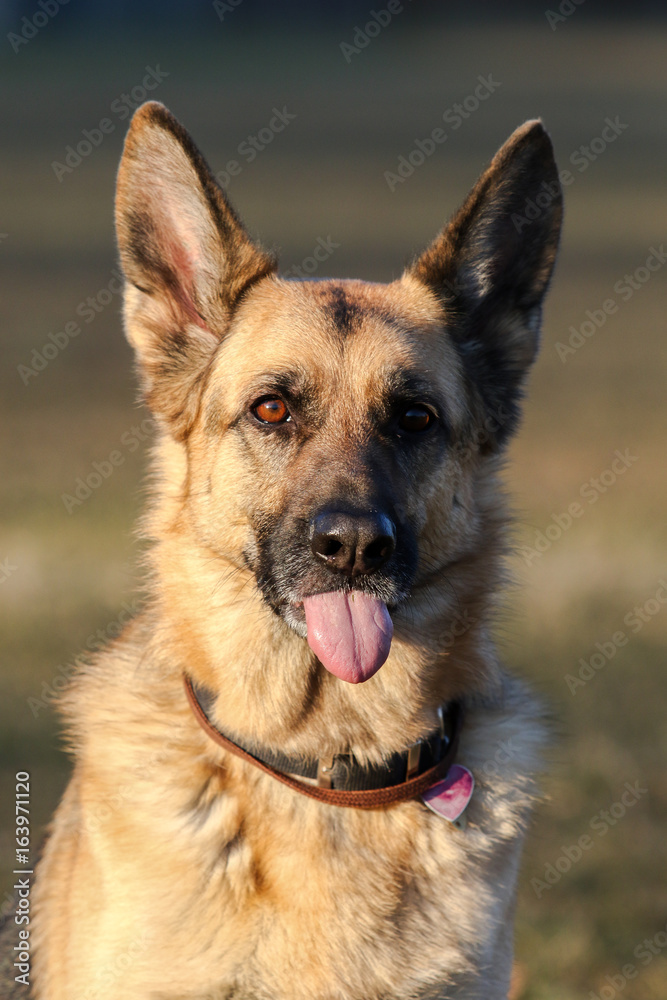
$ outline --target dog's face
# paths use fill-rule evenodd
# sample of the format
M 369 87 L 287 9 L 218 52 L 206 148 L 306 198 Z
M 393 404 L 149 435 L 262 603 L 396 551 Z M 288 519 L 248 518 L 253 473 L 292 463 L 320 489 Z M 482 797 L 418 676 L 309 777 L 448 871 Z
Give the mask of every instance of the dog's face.
M 450 225 L 398 281 L 386 286 L 354 281 L 296 281 L 277 278 L 272 258 L 252 244 L 186 133 L 162 106 L 149 103 L 135 114 L 121 165 L 117 213 L 121 257 L 129 285 L 126 301 L 128 334 L 137 350 L 147 400 L 188 455 L 184 510 L 202 546 L 232 566 L 251 570 L 262 598 L 290 629 L 306 639 L 328 671 L 345 681 L 366 681 L 389 654 L 393 624 L 418 593 L 479 547 L 483 523 L 479 495 L 480 476 L 493 462 L 516 425 L 521 387 L 537 349 L 541 303 L 555 256 L 562 203 L 549 140 L 540 123 L 526 123 L 504 146 Z M 542 216 L 527 223 L 524 205 L 544 190 Z
M 201 440 L 195 495 L 200 529 L 212 547 L 228 546 L 226 555 L 243 558 L 252 569 L 266 601 L 301 636 L 326 627 L 326 616 L 359 614 L 358 631 L 376 645 L 353 667 L 320 649 L 328 666 L 348 680 L 354 668 L 362 678 L 378 664 L 391 623 L 383 609 L 395 610 L 424 575 L 452 556 L 452 540 L 464 544 L 465 526 L 453 510 L 457 485 L 466 490 L 451 444 L 460 438 L 467 411 L 459 362 L 453 345 L 441 343 L 440 328 L 426 292 L 398 284 L 387 289 L 358 282 L 296 282 L 268 279 L 251 290 L 235 316 L 213 364 L 203 397 L 200 426 L 192 441 Z M 445 538 L 444 552 L 425 552 L 419 543 L 426 522 Z M 240 466 L 247 471 L 241 487 L 226 471 Z M 378 628 L 365 624 L 361 615 L 379 615 Z M 345 594 L 356 592 L 352 606 Z

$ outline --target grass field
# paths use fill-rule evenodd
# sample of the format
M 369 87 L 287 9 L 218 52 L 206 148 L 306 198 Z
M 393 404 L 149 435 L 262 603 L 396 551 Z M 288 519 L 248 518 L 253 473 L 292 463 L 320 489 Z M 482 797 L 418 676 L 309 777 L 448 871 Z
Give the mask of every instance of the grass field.
M 664 25 L 607 25 L 576 14 L 552 32 L 541 10 L 527 25 L 421 27 L 414 10 L 346 61 L 339 42 L 352 40 L 354 24 L 341 23 L 327 33 L 256 34 L 242 6 L 222 25 L 212 12 L 206 39 L 71 37 L 47 27 L 17 54 L 7 45 L 0 61 L 4 111 L 2 254 L 5 358 L 0 406 L 3 455 L 1 548 L 0 861 L 2 892 L 12 884 L 14 774 L 30 771 L 35 836 L 47 821 L 67 778 L 50 694 L 78 651 L 113 635 L 125 603 L 133 607 L 136 552 L 131 530 L 140 505 L 147 414 L 136 406 L 130 351 L 123 341 L 114 278 L 113 181 L 126 124 L 121 96 L 142 85 L 149 66 L 161 77 L 149 95 L 163 101 L 184 121 L 218 172 L 234 157 L 243 162 L 228 191 L 252 231 L 280 250 L 284 269 L 301 263 L 321 238 L 337 244 L 321 273 L 389 280 L 454 210 L 498 145 L 526 118 L 542 115 L 552 135 L 560 165 L 570 171 L 562 252 L 545 313 L 544 342 L 506 479 L 517 503 L 516 587 L 500 629 L 506 660 L 543 694 L 559 723 L 546 802 L 537 815 L 524 859 L 518 912 L 516 1000 L 664 1000 L 667 995 L 667 845 L 667 696 L 664 680 L 667 580 L 664 315 L 667 309 L 666 267 L 647 270 L 660 260 L 665 238 L 665 70 L 667 42 Z M 479 77 L 496 81 L 493 91 L 404 182 L 391 189 L 384 175 L 443 122 L 443 114 L 473 93 Z M 124 462 L 69 514 L 61 497 L 118 448 Z M 267 127 L 275 107 L 296 115 L 250 163 L 237 151 L 247 136 Z M 114 126 L 71 172 L 53 169 L 104 117 Z M 62 333 L 70 322 L 81 330 L 67 342 Z

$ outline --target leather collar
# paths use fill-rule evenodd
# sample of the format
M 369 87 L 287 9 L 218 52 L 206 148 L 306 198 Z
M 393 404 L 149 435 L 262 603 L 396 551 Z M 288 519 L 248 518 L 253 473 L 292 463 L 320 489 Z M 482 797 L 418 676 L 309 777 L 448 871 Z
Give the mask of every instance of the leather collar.
M 214 694 L 184 674 L 185 691 L 195 717 L 208 736 L 220 746 L 304 795 L 332 805 L 361 808 L 379 808 L 417 797 L 446 774 L 456 757 L 463 716 L 461 704 L 453 702 L 439 709 L 439 728 L 403 751 L 394 753 L 379 765 L 362 765 L 349 753 L 318 759 L 286 755 L 281 752 L 252 745 L 243 747 L 218 729 L 211 721 L 210 717 L 215 700 Z M 310 779 L 318 784 L 311 784 L 298 778 Z

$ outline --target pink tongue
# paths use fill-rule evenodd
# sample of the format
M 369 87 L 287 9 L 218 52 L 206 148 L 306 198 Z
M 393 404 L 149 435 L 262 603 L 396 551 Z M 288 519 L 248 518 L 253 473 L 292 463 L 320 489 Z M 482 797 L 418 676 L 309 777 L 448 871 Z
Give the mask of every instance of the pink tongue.
M 379 669 L 388 657 L 393 633 L 393 624 L 386 606 L 383 602 L 360 591 L 345 592 L 336 591 L 305 598 L 304 603 L 307 627 L 307 639 L 311 648 L 325 668 L 337 677 L 351 683 L 359 683 L 367 680 Z

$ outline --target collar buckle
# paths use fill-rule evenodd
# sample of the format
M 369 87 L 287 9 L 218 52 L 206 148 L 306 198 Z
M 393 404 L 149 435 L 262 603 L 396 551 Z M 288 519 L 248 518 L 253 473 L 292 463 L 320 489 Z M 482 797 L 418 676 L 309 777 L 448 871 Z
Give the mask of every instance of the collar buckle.
M 422 740 L 421 739 L 409 746 L 407 753 L 406 776 L 406 781 L 411 779 L 418 774 L 422 744 Z
M 332 788 L 333 754 L 325 757 L 320 757 L 318 761 L 317 778 L 317 783 L 318 787 L 328 789 Z

